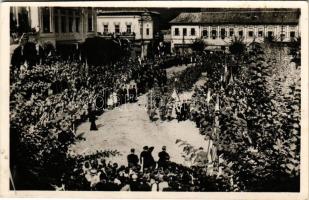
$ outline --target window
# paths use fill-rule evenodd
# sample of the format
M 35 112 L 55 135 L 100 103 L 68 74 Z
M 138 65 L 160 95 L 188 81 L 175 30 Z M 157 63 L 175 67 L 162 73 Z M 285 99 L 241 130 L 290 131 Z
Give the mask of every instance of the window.
M 93 30 L 93 22 L 91 12 L 89 16 L 88 14 L 88 32 L 92 32 Z
M 203 30 L 203 37 L 208 38 L 208 31 L 207 30 Z
M 194 36 L 195 36 L 195 29 L 193 28 L 191 28 L 191 35 Z
M 127 33 L 131 33 L 131 25 L 127 25 Z
M 230 38 L 231 37 L 234 36 L 234 29 L 232 28 L 230 28 L 229 33 Z
M 268 35 L 267 33 L 268 38 L 272 38 L 273 36 L 273 32 L 272 31 L 268 31 Z
M 258 37 L 263 37 L 263 31 L 258 31 Z
M 103 31 L 104 33 L 108 33 L 108 25 L 104 25 L 103 27 Z
M 175 28 L 174 34 L 175 36 L 179 36 L 179 28 Z
M 242 37 L 243 37 L 243 31 L 241 29 L 239 32 L 239 36 Z
M 225 30 L 223 27 L 221 30 L 221 39 L 225 39 L 225 33 L 226 35 Z
M 119 33 L 120 31 L 120 26 L 119 25 L 115 25 L 115 33 Z
M 211 35 L 212 39 L 216 39 L 217 35 L 217 31 L 216 30 L 212 30 Z
M 282 42 L 284 40 L 286 35 L 285 32 L 283 32 L 280 34 L 280 38 Z
M 253 31 L 249 31 L 248 34 L 249 37 L 253 37 L 254 34 Z
M 71 17 L 69 17 L 69 32 L 73 32 L 73 18 Z
M 61 16 L 61 32 L 64 33 L 66 32 L 66 17 L 65 16 Z
M 50 12 L 49 8 L 43 8 L 43 32 L 45 33 L 49 33 L 50 31 Z
M 58 33 L 59 31 L 59 26 L 58 28 L 59 22 L 58 17 L 56 14 L 54 18 L 55 32 Z
M 295 36 L 295 31 L 291 31 L 290 34 L 290 38 L 294 38 Z
M 76 32 L 77 32 L 81 31 L 79 30 L 80 24 L 80 18 L 76 18 L 76 22 L 75 20 L 76 26 L 75 25 Z
M 146 35 L 149 35 L 150 33 L 150 32 L 149 28 L 146 28 Z
M 187 29 L 185 28 L 183 28 L 183 36 L 187 36 Z

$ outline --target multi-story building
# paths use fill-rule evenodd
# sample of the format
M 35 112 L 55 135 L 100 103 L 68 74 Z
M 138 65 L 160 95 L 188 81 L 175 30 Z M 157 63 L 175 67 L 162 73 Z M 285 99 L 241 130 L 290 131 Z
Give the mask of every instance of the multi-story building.
M 147 56 L 147 53 L 152 43 L 155 38 L 155 35 L 158 31 L 158 19 L 159 13 L 149 11 L 143 8 L 110 8 L 106 9 L 99 9 L 97 15 L 97 31 L 100 37 L 106 38 L 110 38 L 115 37 L 124 38 L 132 42 L 136 55 L 143 57 Z
M 177 17 L 170 21 L 172 37 L 171 42 L 171 51 L 177 53 L 185 53 L 192 50 L 191 46 L 195 40 L 202 39 L 208 47 L 227 47 L 235 37 L 240 38 L 246 43 L 254 42 L 262 42 L 266 39 L 270 39 L 274 41 L 283 42 L 289 42 L 296 39 L 299 35 L 299 23 L 300 11 L 296 9 L 220 9 L 215 9 L 211 10 L 205 10 L 201 12 L 187 13 L 180 13 Z
M 55 46 L 68 45 L 76 45 L 79 43 L 84 42 L 86 38 L 96 36 L 96 12 L 94 8 L 72 7 L 10 7 L 11 27 L 11 33 L 15 31 L 21 33 L 35 32 L 40 43 L 44 43 L 49 42 Z

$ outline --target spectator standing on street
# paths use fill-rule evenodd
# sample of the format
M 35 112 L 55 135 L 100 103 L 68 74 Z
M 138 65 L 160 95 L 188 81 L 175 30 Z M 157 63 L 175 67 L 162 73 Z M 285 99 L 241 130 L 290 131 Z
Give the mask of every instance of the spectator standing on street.
M 163 146 L 162 149 L 162 151 L 158 153 L 159 158 L 158 163 L 158 167 L 163 167 L 164 169 L 166 168 L 168 163 L 170 159 L 170 157 L 168 153 L 166 151 L 166 146 Z
M 131 150 L 131 153 L 127 156 L 128 166 L 129 167 L 137 166 L 139 161 L 138 157 L 135 153 L 135 149 L 133 147 Z
M 91 122 L 90 129 L 91 130 L 98 130 L 95 122 L 96 118 L 96 116 L 95 112 L 92 108 L 92 106 L 90 103 L 88 106 L 88 111 L 89 121 Z
M 143 149 L 143 150 L 140 155 L 140 162 L 144 170 L 145 166 L 146 168 L 145 163 L 147 161 L 144 161 L 148 159 L 146 158 L 148 153 L 148 146 L 144 146 Z

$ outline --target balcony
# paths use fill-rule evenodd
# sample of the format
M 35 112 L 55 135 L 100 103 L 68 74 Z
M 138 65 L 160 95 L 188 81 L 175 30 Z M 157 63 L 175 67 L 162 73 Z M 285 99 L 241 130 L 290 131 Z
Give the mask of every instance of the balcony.
M 135 40 L 135 33 L 133 32 L 122 32 L 116 33 L 106 32 L 100 33 L 102 32 L 98 32 L 98 36 L 104 38 L 109 39 L 115 37 L 113 38 L 119 37 L 121 39 Z

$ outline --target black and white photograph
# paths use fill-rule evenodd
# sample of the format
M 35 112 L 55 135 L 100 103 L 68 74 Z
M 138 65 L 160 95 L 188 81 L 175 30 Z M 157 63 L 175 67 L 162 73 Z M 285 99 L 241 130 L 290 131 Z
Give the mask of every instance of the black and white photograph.
M 88 6 L 86 2 L 82 6 L 66 5 L 9 5 L 9 29 L 5 29 L 9 34 L 9 134 L 9 181 L 9 191 L 60 191 L 167 192 L 272 192 L 301 193 L 302 161 L 301 150 L 302 114 L 308 110 L 302 107 L 302 75 L 304 67 L 302 57 L 302 39 L 309 34 L 302 31 L 301 18 L 309 16 L 299 7 L 228 7 L 189 6 L 184 7 L 170 6 L 141 7 L 133 3 L 130 7 Z

